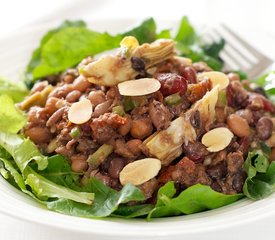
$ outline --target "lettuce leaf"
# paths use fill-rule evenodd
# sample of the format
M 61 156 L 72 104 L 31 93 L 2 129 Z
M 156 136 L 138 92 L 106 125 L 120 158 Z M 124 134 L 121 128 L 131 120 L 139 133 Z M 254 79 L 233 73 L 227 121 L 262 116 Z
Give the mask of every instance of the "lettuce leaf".
M 11 132 L 12 133 L 16 133 L 20 130 L 22 129 L 26 122 L 26 118 L 20 111 L 15 108 L 12 98 L 7 95 L 0 95 L 0 130 L 5 131 Z
M 265 91 L 265 92 L 271 101 L 275 104 L 275 72 L 274 70 L 264 74 L 254 81 L 258 86 L 262 87 Z
M 268 159 L 262 151 L 258 150 L 259 151 L 254 151 L 249 153 L 244 165 L 245 170 L 248 176 L 245 182 L 243 189 L 244 194 L 251 199 L 255 200 L 262 199 L 266 197 L 275 192 L 275 162 L 269 163 Z
M 60 199 L 56 201 L 48 202 L 47 207 L 52 210 L 62 213 L 74 216 L 87 217 L 105 217 L 111 215 L 115 211 L 116 211 L 119 205 L 125 203 L 132 201 L 143 201 L 144 197 L 143 193 L 136 187 L 132 185 L 128 184 L 126 185 L 118 192 L 107 186 L 100 181 L 94 178 L 92 178 L 88 183 L 83 189 L 83 190 L 87 192 L 91 192 L 95 193 L 95 199 L 93 205 L 89 206 L 84 204 L 74 202 L 67 199 Z
M 211 187 L 199 184 L 194 185 L 181 192 L 177 197 L 174 197 L 175 193 L 176 193 L 174 184 L 171 182 L 169 182 L 159 189 L 158 196 L 157 205 L 151 211 L 148 215 L 148 219 L 162 217 L 172 216 L 184 214 L 190 214 L 206 210 L 218 208 L 232 203 L 238 200 L 243 197 L 243 194 L 226 195 L 215 191 L 211 189 Z
M 0 78 L 0 95 L 7 95 L 16 103 L 21 101 L 27 96 L 29 92 L 23 82 L 17 82 L 15 83 L 7 80 L 3 78 Z
M 29 164 L 33 159 L 37 165 L 38 170 L 43 170 L 47 167 L 48 163 L 48 158 L 42 155 L 34 144 L 33 142 L 18 135 L 1 131 L 0 132 L 0 146 L 6 150 L 10 154 L 21 173 L 25 185 L 29 185 L 31 187 L 32 191 L 39 199 L 44 200 L 48 198 L 63 198 L 72 200 L 87 204 L 92 204 L 92 200 L 94 199 L 94 193 L 78 192 L 73 190 L 67 187 L 62 186 L 55 183 L 45 178 L 33 170 L 29 165 Z M 5 168 L 12 174 L 15 179 L 15 181 L 18 180 L 18 185 L 23 192 L 25 192 L 25 188 L 22 184 L 22 180 L 20 176 L 10 167 L 13 165 L 6 165 L 9 167 Z

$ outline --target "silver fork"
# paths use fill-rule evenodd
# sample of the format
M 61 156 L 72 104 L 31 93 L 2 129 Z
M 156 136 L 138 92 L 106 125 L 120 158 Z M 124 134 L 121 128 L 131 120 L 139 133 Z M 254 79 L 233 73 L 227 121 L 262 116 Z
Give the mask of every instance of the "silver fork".
M 226 41 L 225 46 L 223 50 L 220 54 L 221 58 L 225 61 L 225 70 L 239 70 L 243 71 L 247 74 L 249 79 L 254 79 L 261 74 L 270 67 L 275 62 L 260 52 L 254 47 L 235 33 L 227 26 L 224 24 L 222 24 L 217 27 L 210 30 L 206 35 L 207 39 L 218 41 L 221 37 Z

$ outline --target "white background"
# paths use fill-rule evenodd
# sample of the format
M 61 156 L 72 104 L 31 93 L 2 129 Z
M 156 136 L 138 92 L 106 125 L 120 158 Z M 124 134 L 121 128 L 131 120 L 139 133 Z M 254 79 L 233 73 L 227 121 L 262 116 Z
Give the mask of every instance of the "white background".
M 275 1 L 269 0 L 257 0 L 253 1 L 245 0 L 232 0 L 228 1 L 220 0 L 164 0 L 138 0 L 134 1 L 126 0 L 80 0 L 76 1 L 62 0 L 47 0 L 43 1 L 39 0 L 0 0 L 0 39 L 21 29 L 29 28 L 35 25 L 51 22 L 53 26 L 65 19 L 82 19 L 86 20 L 99 18 L 102 19 L 108 19 L 135 18 L 142 19 L 149 16 L 153 16 L 157 19 L 179 19 L 184 15 L 188 15 L 192 22 L 215 24 L 222 21 L 232 27 L 238 33 L 244 37 L 251 43 L 264 53 L 275 59 Z M 0 214 L 0 240 L 33 240 L 64 239 L 68 240 L 89 238 L 93 239 L 92 237 L 39 226 L 11 218 Z M 275 217 L 272 219 L 266 219 L 252 226 L 246 226 L 245 231 L 249 240 L 255 240 L 263 237 L 266 239 L 274 239 L 275 232 L 274 227 Z M 234 231 L 225 234 L 232 237 L 237 240 L 246 238 L 244 233 L 240 234 Z M 215 240 L 215 236 L 210 237 Z

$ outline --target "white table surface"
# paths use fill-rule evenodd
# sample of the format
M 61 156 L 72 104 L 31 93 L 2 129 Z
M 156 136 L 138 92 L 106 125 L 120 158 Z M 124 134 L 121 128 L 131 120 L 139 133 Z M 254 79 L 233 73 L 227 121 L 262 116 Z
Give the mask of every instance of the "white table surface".
M 222 0 L 174 0 L 164 1 L 160 0 L 156 1 L 142 0 L 137 1 L 117 0 L 81 0 L 77 1 L 59 0 L 49 0 L 45 1 L 31 0 L 10 0 L 8 1 L 0 0 L 0 38 L 23 28 L 27 28 L 37 24 L 41 24 L 50 21 L 57 24 L 64 19 L 83 19 L 88 20 L 92 18 L 106 19 L 121 18 L 137 18 L 141 19 L 150 16 L 152 16 L 158 19 L 164 18 L 169 19 L 179 19 L 184 15 L 188 15 L 191 21 L 200 22 L 214 23 L 222 21 L 235 29 L 235 31 L 247 39 L 261 51 L 274 59 L 275 59 L 275 14 L 273 13 L 275 5 L 275 1 L 269 0 L 258 0 L 254 1 L 246 0 L 241 1 L 237 0 L 226 1 Z M 55 239 L 78 240 L 90 238 L 89 236 L 41 226 L 15 219 L 0 213 L 0 240 L 44 240 Z M 262 238 L 268 239 L 274 239 L 275 233 L 274 223 L 275 221 L 275 216 L 252 225 L 246 226 L 239 231 L 226 233 L 224 240 L 229 239 L 246 239 L 254 240 Z M 215 236 L 206 236 L 210 239 L 215 240 Z

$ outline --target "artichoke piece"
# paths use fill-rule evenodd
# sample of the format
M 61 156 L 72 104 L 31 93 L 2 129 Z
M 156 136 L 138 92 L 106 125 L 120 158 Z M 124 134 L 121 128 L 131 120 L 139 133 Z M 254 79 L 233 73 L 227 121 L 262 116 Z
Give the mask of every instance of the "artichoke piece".
M 81 74 L 89 81 L 95 84 L 105 86 L 113 86 L 125 81 L 134 79 L 140 73 L 132 68 L 131 58 L 139 58 L 143 60 L 145 64 L 145 70 L 159 63 L 171 58 L 175 55 L 175 43 L 173 40 L 165 39 L 160 39 L 150 44 L 147 43 L 140 46 L 136 44 L 132 46 L 125 50 L 125 46 L 120 48 L 117 54 L 111 55 L 103 56 L 97 60 L 88 64 L 81 69 Z
M 155 157 L 161 160 L 162 165 L 166 166 L 170 164 L 174 159 L 181 155 L 182 151 L 182 144 L 186 144 L 190 141 L 192 142 L 196 140 L 196 132 L 190 121 L 190 118 L 195 111 L 199 111 L 202 121 L 205 127 L 208 128 L 210 124 L 214 122 L 215 116 L 215 107 L 218 98 L 219 86 L 215 86 L 211 91 L 207 92 L 203 98 L 197 102 L 183 115 L 172 121 L 170 126 L 165 130 L 159 132 L 151 136 L 144 141 L 142 145 L 142 149 L 144 153 L 148 156 Z

